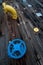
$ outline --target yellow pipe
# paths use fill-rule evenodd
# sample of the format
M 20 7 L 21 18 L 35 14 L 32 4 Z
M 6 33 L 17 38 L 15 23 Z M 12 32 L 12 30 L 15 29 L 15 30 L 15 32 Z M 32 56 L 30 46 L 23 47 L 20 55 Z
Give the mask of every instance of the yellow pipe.
M 13 15 L 11 15 L 13 19 L 17 19 L 17 13 L 15 9 L 11 6 L 10 5 L 6 5 L 6 3 L 2 3 L 3 8 L 6 13 L 9 12 L 12 14 Z

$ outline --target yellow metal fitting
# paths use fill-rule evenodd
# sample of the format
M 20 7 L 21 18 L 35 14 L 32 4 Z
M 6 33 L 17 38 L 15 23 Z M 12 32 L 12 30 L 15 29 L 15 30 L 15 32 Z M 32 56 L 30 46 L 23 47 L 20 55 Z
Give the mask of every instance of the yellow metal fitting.
M 39 30 L 36 26 L 34 29 L 34 32 L 39 32 Z
M 17 19 L 17 13 L 15 9 L 11 6 L 6 4 L 7 3 L 2 3 L 3 8 L 6 13 L 9 12 L 10 12 L 13 19 Z

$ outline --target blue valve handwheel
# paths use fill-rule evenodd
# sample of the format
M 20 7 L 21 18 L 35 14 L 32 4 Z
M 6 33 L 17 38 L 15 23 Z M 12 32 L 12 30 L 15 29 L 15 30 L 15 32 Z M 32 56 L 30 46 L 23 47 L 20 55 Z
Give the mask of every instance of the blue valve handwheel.
M 10 41 L 8 45 L 8 55 L 10 58 L 17 59 L 21 58 L 25 55 L 26 51 L 26 45 L 24 41 L 20 39 L 15 39 L 11 41 Z

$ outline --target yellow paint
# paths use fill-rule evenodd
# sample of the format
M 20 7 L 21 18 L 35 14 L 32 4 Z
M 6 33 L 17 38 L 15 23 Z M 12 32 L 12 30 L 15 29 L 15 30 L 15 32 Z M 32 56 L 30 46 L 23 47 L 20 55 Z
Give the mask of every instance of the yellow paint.
M 36 26 L 34 29 L 34 32 L 39 32 L 39 30 Z
M 10 5 L 6 5 L 6 3 L 2 3 L 3 8 L 6 13 L 9 12 L 10 12 L 13 19 L 17 19 L 17 13 L 15 9 L 11 6 Z

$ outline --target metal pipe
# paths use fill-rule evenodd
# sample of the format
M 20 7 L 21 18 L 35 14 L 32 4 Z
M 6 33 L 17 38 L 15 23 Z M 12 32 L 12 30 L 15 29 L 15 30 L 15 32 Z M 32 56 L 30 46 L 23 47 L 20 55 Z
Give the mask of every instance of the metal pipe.
M 2 3 L 3 8 L 6 13 L 9 12 L 10 12 L 13 19 L 17 19 L 17 13 L 15 9 L 11 6 L 6 4 L 7 3 Z

